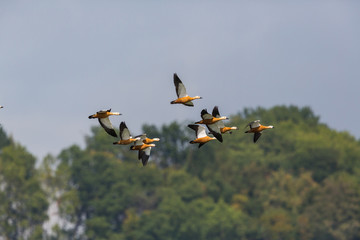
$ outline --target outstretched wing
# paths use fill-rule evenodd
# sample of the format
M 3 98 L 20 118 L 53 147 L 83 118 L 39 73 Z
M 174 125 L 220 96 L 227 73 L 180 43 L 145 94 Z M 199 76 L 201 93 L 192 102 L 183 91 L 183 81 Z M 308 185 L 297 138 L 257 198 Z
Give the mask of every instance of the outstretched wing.
M 108 117 L 106 118 L 98 118 L 100 124 L 108 134 L 112 136 L 117 137 L 117 135 Z
M 150 157 L 151 147 L 149 147 L 147 148 L 139 151 L 139 161 L 140 159 L 141 158 L 143 166 L 146 166 L 149 158 Z
M 200 125 L 193 124 L 189 124 L 188 127 L 194 130 L 195 130 L 196 134 L 196 138 L 199 138 L 207 136 L 206 134 L 205 127 L 204 127 Z
M 201 112 L 201 118 L 204 119 L 211 119 L 214 117 L 212 115 L 207 112 L 207 109 L 203 109 Z
M 126 122 L 121 122 L 120 125 L 120 136 L 121 140 L 126 140 L 130 139 L 131 136 L 129 131 L 125 123 Z
M 218 106 L 216 106 L 213 108 L 212 115 L 213 117 L 218 118 L 220 117 L 219 110 L 218 111 Z
M 220 128 L 219 127 L 219 122 L 217 122 L 213 124 L 208 124 L 207 126 L 209 130 L 214 136 L 218 141 L 223 142 L 223 140 Z
M 251 128 L 256 128 L 260 126 L 260 120 L 257 120 L 253 121 L 249 123 L 248 124 L 246 127 L 249 126 Z
M 187 94 L 186 89 L 184 85 L 180 79 L 177 75 L 178 74 L 174 73 L 174 84 L 176 88 L 176 92 L 179 99 L 180 98 L 187 96 Z
M 255 144 L 257 141 L 260 137 L 262 133 L 261 132 L 258 132 L 254 133 L 254 139 L 253 140 Z

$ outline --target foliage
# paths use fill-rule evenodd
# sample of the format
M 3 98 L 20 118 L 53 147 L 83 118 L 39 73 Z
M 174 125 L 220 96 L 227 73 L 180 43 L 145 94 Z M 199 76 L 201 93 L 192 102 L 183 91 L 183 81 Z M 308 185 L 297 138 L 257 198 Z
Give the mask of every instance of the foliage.
M 337 132 L 322 124 L 309 107 L 277 106 L 269 109 L 260 108 L 248 109 L 230 117 L 231 121 L 224 124 L 239 127 L 230 134 L 223 134 L 224 142 L 212 141 L 201 148 L 188 144 L 193 135 L 183 123 L 173 122 L 164 126 L 144 125 L 143 130 L 151 138 L 157 137 L 161 139 L 152 150 L 149 163 L 144 168 L 137 158 L 137 154 L 130 151 L 128 146 L 112 145 L 116 139 L 109 136 L 99 127 L 92 127 L 90 136 L 86 136 L 86 147 L 82 149 L 75 145 L 66 148 L 56 157 L 50 155 L 44 158 L 39 170 L 34 168 L 35 160 L 26 150 L 0 134 L 0 143 L 5 142 L 0 155 L 0 217 L 12 219 L 0 225 L 0 230 L 7 238 L 16 239 L 10 234 L 15 228 L 19 238 L 24 238 L 24 231 L 30 232 L 29 240 L 41 236 L 46 239 L 117 239 L 121 240 L 190 239 L 246 239 L 250 240 L 293 239 L 299 240 L 346 239 L 360 239 L 360 142 L 346 132 Z M 274 125 L 275 129 L 265 130 L 257 144 L 253 143 L 251 134 L 244 134 L 246 123 L 260 118 L 265 125 Z M 53 229 L 45 234 L 39 225 L 47 219 L 44 211 L 49 203 L 56 205 L 59 219 Z M 22 208 L 17 208 L 15 213 L 6 210 L 10 203 L 19 203 L 33 210 L 30 220 L 21 215 Z
M 48 205 L 45 192 L 41 187 L 39 175 L 35 167 L 35 158 L 27 152 L 25 148 L 17 144 L 11 144 L 2 149 L 0 156 L 0 237 L 8 239 L 34 239 L 42 234 L 42 224 L 47 218 L 46 212 Z

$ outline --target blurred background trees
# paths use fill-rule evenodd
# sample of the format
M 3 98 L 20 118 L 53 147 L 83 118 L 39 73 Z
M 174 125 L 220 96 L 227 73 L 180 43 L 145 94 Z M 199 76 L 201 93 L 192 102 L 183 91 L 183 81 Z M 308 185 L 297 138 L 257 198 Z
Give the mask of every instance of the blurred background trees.
M 0 129 L 0 238 L 11 239 L 136 239 L 146 240 L 165 239 L 233 239 L 265 240 L 276 239 L 360 239 L 360 142 L 348 133 L 335 131 L 324 125 L 309 107 L 299 108 L 295 106 L 276 106 L 270 109 L 247 109 L 230 117 L 226 125 L 238 126 L 240 130 L 224 135 L 224 143 L 214 141 L 199 149 L 187 143 L 193 138 L 194 133 L 188 130 L 185 123 L 173 122 L 162 126 L 144 125 L 142 130 L 150 137 L 158 137 L 162 139 L 152 151 L 147 167 L 142 167 L 135 152 L 130 152 L 128 146 L 112 146 L 114 140 L 98 127 L 92 128 L 84 149 L 76 145 L 66 148 L 57 156 L 47 156 L 37 169 L 35 158 Z M 243 133 L 247 122 L 260 118 L 263 124 L 275 125 L 274 129 L 265 132 L 255 145 L 252 141 L 252 136 Z M 43 225 L 49 218 L 46 212 L 49 206 L 56 209 L 52 228 L 44 230 Z

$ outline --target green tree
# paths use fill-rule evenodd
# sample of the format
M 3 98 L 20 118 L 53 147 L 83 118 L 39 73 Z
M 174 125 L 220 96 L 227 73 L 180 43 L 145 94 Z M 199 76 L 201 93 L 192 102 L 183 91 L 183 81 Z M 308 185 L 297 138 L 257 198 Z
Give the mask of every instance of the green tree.
M 302 217 L 307 220 L 309 224 L 304 225 L 302 232 L 311 234 L 312 239 L 322 240 L 323 239 L 333 240 L 358 239 L 360 238 L 360 189 L 359 181 L 357 178 L 346 173 L 339 173 L 329 178 L 325 179 L 317 194 L 314 196 L 314 200 L 312 204 L 308 205 Z
M 2 127 L 1 125 L 0 128 L 0 149 L 9 145 L 14 142 L 12 140 L 10 137 L 8 137 L 6 133 Z
M 181 125 L 177 122 L 173 122 L 168 125 L 164 125 L 159 129 L 154 125 L 149 125 L 145 124 L 143 127 L 143 132 L 147 134 L 147 136 L 152 138 L 156 137 L 160 138 L 160 141 L 152 151 L 152 157 L 157 163 L 161 167 L 166 167 L 170 166 L 179 167 L 184 164 L 186 157 L 188 146 L 188 142 L 190 141 L 189 134 L 186 124 Z
M 38 171 L 35 168 L 36 159 L 31 154 L 27 152 L 25 148 L 17 144 L 12 144 L 3 148 L 0 157 L 0 231 L 0 237 L 8 239 L 37 239 L 41 238 L 43 232 L 42 225 L 47 219 L 46 211 L 48 207 L 48 203 L 45 192 L 41 187 Z

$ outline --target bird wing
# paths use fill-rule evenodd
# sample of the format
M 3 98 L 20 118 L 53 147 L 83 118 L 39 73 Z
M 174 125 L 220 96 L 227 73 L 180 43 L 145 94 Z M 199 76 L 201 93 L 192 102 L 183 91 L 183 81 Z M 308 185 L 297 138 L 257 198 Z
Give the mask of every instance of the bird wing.
M 193 107 L 194 105 L 192 101 L 187 101 L 189 102 L 183 103 L 184 105 Z
M 131 135 L 125 123 L 126 122 L 121 122 L 120 125 L 120 138 L 123 140 L 127 140 L 131 138 Z
M 213 124 L 208 124 L 207 126 L 209 130 L 214 136 L 218 141 L 223 142 L 223 141 L 221 133 L 218 122 L 217 122 Z
M 139 139 L 135 141 L 134 144 L 134 145 L 138 146 L 136 145 L 143 145 L 143 140 L 147 139 L 146 138 L 146 134 L 141 134 L 143 135 L 139 135 L 134 138 L 138 138 Z
M 197 125 L 198 127 L 196 134 L 197 138 L 199 138 L 206 137 L 207 135 L 205 129 L 206 128 L 200 125 Z
M 213 117 L 218 118 L 220 117 L 220 112 L 219 114 L 218 106 L 216 106 L 213 108 L 212 115 Z
M 189 124 L 188 127 L 192 129 L 196 132 L 196 138 L 199 138 L 207 136 L 205 130 L 205 128 L 203 126 L 195 124 Z
M 211 119 L 214 117 L 212 115 L 207 112 L 207 109 L 203 109 L 201 112 L 201 118 L 204 119 Z
M 250 128 L 256 128 L 260 126 L 260 120 L 256 120 L 251 122 L 246 126 L 250 126 Z
M 261 132 L 258 132 L 254 133 L 254 139 L 253 140 L 255 144 L 257 141 L 260 137 L 262 133 Z
M 146 166 L 149 158 L 150 157 L 151 147 L 146 148 L 145 150 L 141 150 L 142 154 L 141 152 L 141 158 L 143 166 Z
M 184 85 L 180 79 L 177 75 L 178 74 L 174 73 L 174 84 L 176 88 L 176 92 L 179 99 L 180 98 L 187 96 L 187 94 L 186 89 Z
M 96 113 L 99 114 L 103 114 L 107 112 L 111 112 L 111 109 L 107 110 L 100 110 Z
M 221 117 L 218 109 L 218 106 L 216 106 L 213 108 L 212 115 L 212 116 L 216 118 L 220 118 Z M 220 129 L 225 127 L 225 126 L 222 120 L 221 120 L 217 122 L 218 124 L 218 126 Z
M 106 132 L 112 136 L 117 137 L 117 135 L 108 117 L 106 118 L 98 118 L 100 124 L 104 129 Z

